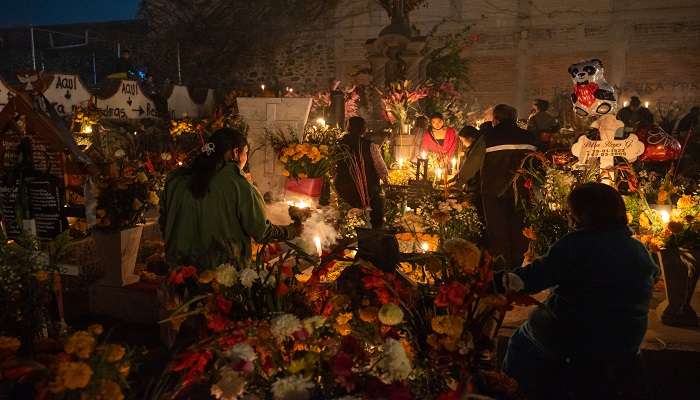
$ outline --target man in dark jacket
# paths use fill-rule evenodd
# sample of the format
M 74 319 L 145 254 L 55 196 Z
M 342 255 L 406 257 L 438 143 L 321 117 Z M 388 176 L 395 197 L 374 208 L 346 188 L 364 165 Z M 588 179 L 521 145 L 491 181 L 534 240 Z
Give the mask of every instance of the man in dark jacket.
M 621 121 L 625 124 L 625 128 L 635 128 L 639 126 L 647 126 L 654 123 L 654 116 L 648 108 L 642 106 L 639 97 L 632 95 L 629 106 L 624 107 L 617 112 L 617 119 Z
M 542 150 L 546 150 L 551 140 L 551 136 L 559 131 L 559 123 L 556 118 L 549 114 L 547 111 L 549 107 L 549 102 L 542 99 L 535 99 L 533 106 L 533 111 L 528 119 L 527 130 L 533 135 L 537 142 L 537 146 Z
M 384 197 L 380 182 L 381 178 L 386 178 L 387 169 L 378 146 L 365 137 L 366 125 L 364 119 L 360 117 L 351 117 L 348 122 L 348 133 L 340 141 L 341 145 L 348 153 L 346 158 L 339 162 L 334 182 L 336 190 L 340 198 L 355 208 L 365 209 L 368 205 L 371 209 L 370 219 L 373 229 L 382 228 L 384 223 Z
M 511 183 L 514 173 L 527 153 L 536 150 L 533 136 L 516 125 L 517 111 L 511 106 L 500 104 L 493 109 L 492 128 L 485 129 L 483 149 L 483 161 L 480 166 L 481 197 L 486 226 L 488 249 L 494 257 L 502 256 L 505 266 L 510 267 L 521 264 L 528 245 L 527 239 L 522 234 L 524 217 L 520 209 L 515 204 L 514 194 Z M 474 176 L 474 166 L 459 172 L 466 177 Z M 477 153 L 472 157 L 480 157 Z

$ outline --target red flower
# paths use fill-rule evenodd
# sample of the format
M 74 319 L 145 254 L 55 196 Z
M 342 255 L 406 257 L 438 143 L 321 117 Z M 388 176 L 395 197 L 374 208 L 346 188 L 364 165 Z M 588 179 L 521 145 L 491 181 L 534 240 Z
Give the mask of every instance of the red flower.
M 436 306 L 441 307 L 446 307 L 450 305 L 459 306 L 464 305 L 464 298 L 470 290 L 466 286 L 458 282 L 452 282 L 441 286 L 438 295 L 435 300 Z
M 216 332 L 220 332 L 226 329 L 229 325 L 232 322 L 224 316 L 218 313 L 212 314 L 207 315 L 207 327 L 212 331 Z
M 368 289 L 379 288 L 383 288 L 385 284 L 384 280 L 380 277 L 369 275 L 367 275 L 362 278 L 364 286 Z
M 196 380 L 200 378 L 212 356 L 210 349 L 202 352 L 197 352 L 187 353 L 181 357 L 177 363 L 170 369 L 175 372 L 182 371 L 187 369 L 188 371 L 183 379 L 183 386 L 187 387 Z
M 532 188 L 534 184 L 532 179 L 531 178 L 527 178 L 529 179 L 526 179 L 523 185 L 525 189 L 529 190 L 532 189 Z
M 353 360 L 347 353 L 341 352 L 331 359 L 331 370 L 333 374 L 339 377 L 350 377 L 352 374 Z
M 168 278 L 168 282 L 172 284 L 178 285 L 183 284 L 186 279 L 196 276 L 197 272 L 197 268 L 190 266 L 186 266 L 188 267 L 183 267 L 177 270 L 171 271 L 171 272 Z
M 222 313 L 227 314 L 229 313 L 232 306 L 232 301 L 228 300 L 221 295 L 217 295 L 215 300 L 216 304 L 216 306 Z
M 289 291 L 289 287 L 283 282 L 279 282 L 276 289 L 276 293 L 278 296 L 282 296 L 287 294 Z

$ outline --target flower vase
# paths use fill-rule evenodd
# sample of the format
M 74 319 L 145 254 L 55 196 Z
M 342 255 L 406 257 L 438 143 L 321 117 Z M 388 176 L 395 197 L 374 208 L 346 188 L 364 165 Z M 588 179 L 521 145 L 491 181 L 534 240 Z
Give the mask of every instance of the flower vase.
M 139 281 L 139 276 L 134 274 L 143 228 L 142 224 L 134 227 L 116 232 L 109 232 L 93 231 L 93 236 L 98 253 L 102 256 L 101 264 L 103 268 L 104 274 L 101 284 L 108 286 L 120 287 L 129 285 Z
M 306 178 L 300 179 L 288 178 L 285 187 L 286 190 L 292 192 L 306 195 L 312 197 L 319 197 L 321 194 L 323 186 L 323 177 L 319 178 Z
M 666 299 L 657 307 L 656 312 L 663 324 L 674 326 L 698 326 L 698 316 L 690 304 L 700 273 L 700 246 L 692 249 L 683 248 L 673 249 L 666 249 L 656 253 L 663 275 L 665 285 Z

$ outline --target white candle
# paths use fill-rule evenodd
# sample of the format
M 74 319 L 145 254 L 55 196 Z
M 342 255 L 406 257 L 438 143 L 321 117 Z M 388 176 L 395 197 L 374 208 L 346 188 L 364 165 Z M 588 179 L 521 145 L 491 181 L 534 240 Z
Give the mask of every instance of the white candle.
M 629 102 L 628 101 L 624 101 L 623 106 L 626 107 L 628 106 Z
M 317 251 L 318 256 L 321 257 L 322 255 L 322 250 L 321 239 L 319 236 L 315 236 L 313 240 Z
M 451 164 L 453 173 L 455 173 L 456 168 L 457 164 L 457 160 L 454 156 L 451 161 Z
M 264 93 L 265 89 L 265 84 L 261 84 L 261 89 Z
M 420 158 L 423 160 L 427 159 L 427 153 L 426 151 L 422 151 L 420 155 Z
M 326 126 L 326 122 L 324 118 L 318 118 L 316 122 L 317 122 L 317 123 L 320 127 L 324 127 Z
M 662 210 L 659 212 L 662 220 L 665 224 L 669 223 L 671 218 L 669 212 L 666 210 Z
M 443 172 L 441 168 L 436 168 L 435 171 L 436 178 L 439 180 L 442 178 L 442 174 Z
M 646 101 L 645 104 L 645 108 L 648 108 L 649 106 L 649 101 Z
M 398 165 L 399 169 L 402 169 L 405 161 L 403 158 L 399 158 L 398 161 Z

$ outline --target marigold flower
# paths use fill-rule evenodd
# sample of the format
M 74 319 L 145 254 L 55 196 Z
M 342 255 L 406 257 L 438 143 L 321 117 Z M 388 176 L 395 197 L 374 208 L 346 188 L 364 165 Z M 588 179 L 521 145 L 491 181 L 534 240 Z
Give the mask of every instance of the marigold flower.
M 103 332 L 103 326 L 100 324 L 93 324 L 87 327 L 88 332 L 95 336 L 98 336 L 102 334 Z
M 536 233 L 532 227 L 527 227 L 523 229 L 522 234 L 528 239 L 532 241 L 536 241 L 538 238 L 537 234 Z
M 95 347 L 95 338 L 89 333 L 85 331 L 78 331 L 69 337 L 64 346 L 64 350 L 69 354 L 74 354 L 80 358 L 85 359 L 89 358 Z
M 93 374 L 93 371 L 88 364 L 81 362 L 63 362 L 59 364 L 57 371 L 56 379 L 61 385 L 67 389 L 72 390 L 85 388 L 88 385 Z
M 214 279 L 215 277 L 215 273 L 211 270 L 206 270 L 199 275 L 198 280 L 199 282 L 203 284 L 207 284 L 211 283 Z
M 123 346 L 115 344 L 111 344 L 104 346 L 103 351 L 106 360 L 111 363 L 114 363 L 122 360 L 126 353 L 126 349 Z
M 388 326 L 393 326 L 399 324 L 403 321 L 404 314 L 401 308 L 395 304 L 391 303 L 385 303 L 380 309 L 378 313 L 378 318 L 381 323 Z

